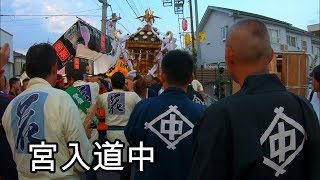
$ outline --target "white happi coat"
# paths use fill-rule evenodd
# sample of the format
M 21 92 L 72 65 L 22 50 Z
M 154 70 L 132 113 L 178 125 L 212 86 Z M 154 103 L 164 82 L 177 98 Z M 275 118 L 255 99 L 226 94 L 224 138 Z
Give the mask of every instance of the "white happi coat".
M 126 126 L 130 117 L 131 114 L 135 106 L 141 99 L 135 92 L 126 91 L 115 89 L 111 92 L 108 92 L 98 96 L 97 106 L 100 107 L 104 108 L 106 113 L 106 117 L 105 119 L 108 127 L 113 126 Z M 125 143 L 125 147 L 123 151 L 123 161 L 127 163 L 127 148 L 129 145 L 124 134 L 124 130 L 108 130 L 107 133 L 107 139 L 112 142 L 113 142 L 117 139 Z M 117 102 L 119 103 L 115 103 L 111 102 L 111 97 L 116 94 L 121 94 L 120 98 L 115 99 L 120 101 Z M 117 111 L 119 110 L 115 108 L 120 104 L 123 104 L 120 108 L 124 111 L 123 112 Z
M 86 99 L 90 104 L 92 104 L 96 105 L 97 100 L 99 93 L 99 87 L 98 83 L 94 82 L 95 83 L 89 82 L 85 82 L 81 80 L 79 80 L 74 82 L 73 86 L 77 88 L 80 92 Z M 98 140 L 98 133 L 97 129 L 93 129 L 91 135 L 90 142 L 92 143 L 96 140 Z M 86 115 L 79 107 L 78 109 L 83 123 L 85 121 Z
M 66 163 L 72 157 L 73 149 L 67 147 L 67 143 L 71 141 L 80 142 L 80 152 L 81 156 L 86 163 L 90 165 L 93 159 L 92 154 L 92 147 L 87 137 L 77 108 L 69 95 L 64 91 L 53 88 L 46 80 L 39 78 L 34 78 L 29 81 L 28 89 L 18 96 L 10 103 L 5 112 L 2 119 L 4 129 L 13 154 L 13 158 L 16 163 L 19 176 L 19 179 L 76 179 L 77 177 L 74 170 L 83 171 L 77 164 L 65 172 L 61 171 L 60 167 Z M 28 144 L 34 142 L 40 141 L 45 139 L 47 143 L 57 143 L 57 153 L 53 153 L 53 157 L 55 160 L 55 173 L 52 173 L 40 171 L 35 174 L 30 173 L 31 168 L 30 161 L 32 157 L 32 153 L 28 153 Z

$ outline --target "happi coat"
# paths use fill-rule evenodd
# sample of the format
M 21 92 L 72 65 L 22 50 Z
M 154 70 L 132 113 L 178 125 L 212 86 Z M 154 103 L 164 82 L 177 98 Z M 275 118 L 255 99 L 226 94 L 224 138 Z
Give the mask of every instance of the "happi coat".
M 104 108 L 106 113 L 105 121 L 108 127 L 107 132 L 107 138 L 112 144 L 115 140 L 119 140 L 124 143 L 123 156 L 123 161 L 127 163 L 127 152 L 128 142 L 124 134 L 124 128 L 127 124 L 130 116 L 133 110 L 136 105 L 141 99 L 135 92 L 119 90 L 120 89 L 114 89 L 113 91 L 109 92 L 99 95 L 97 103 L 98 107 Z
M 34 78 L 29 81 L 28 89 L 12 100 L 5 112 L 2 121 L 5 132 L 13 154 L 13 158 L 16 163 L 19 177 L 20 180 L 28 179 L 32 180 L 37 179 L 72 179 L 77 177 L 74 170 L 81 171 L 85 171 L 77 165 L 74 166 L 65 172 L 61 171 L 60 167 L 66 163 L 71 157 L 74 149 L 66 147 L 68 142 L 75 141 L 80 143 L 80 154 L 84 161 L 90 165 L 93 159 L 92 152 L 92 147 L 87 137 L 77 108 L 68 94 L 64 91 L 53 88 L 46 80 L 39 78 Z M 30 161 L 33 154 L 28 152 L 28 144 L 39 144 L 41 140 L 45 140 L 48 143 L 56 143 L 58 153 L 53 153 L 53 157 L 55 160 L 55 173 L 44 172 L 30 173 L 31 169 Z
M 85 82 L 81 80 L 80 80 L 73 82 L 73 86 L 77 88 L 78 90 L 90 104 L 91 105 L 96 105 L 97 100 L 99 93 L 99 84 L 95 82 Z M 96 128 L 93 128 L 92 131 L 90 141 L 92 143 L 96 140 L 98 139 L 98 132 Z M 78 109 L 80 113 L 80 116 L 83 122 L 85 121 L 86 115 L 79 107 Z
M 220 180 L 224 179 L 233 180 L 239 179 L 252 180 L 315 180 L 320 179 L 320 129 L 317 117 L 309 102 L 304 97 L 300 97 L 292 93 L 288 92 L 279 79 L 275 74 L 263 74 L 261 75 L 254 75 L 247 77 L 239 92 L 214 104 L 209 107 L 200 123 L 195 127 L 194 134 L 194 149 L 192 170 L 189 179 L 194 180 Z
M 199 121 L 206 107 L 202 105 L 193 102 L 189 99 L 184 90 L 173 87 L 169 87 L 159 96 L 141 101 L 135 108 L 131 115 L 129 122 L 125 130 L 125 134 L 131 146 L 139 146 L 139 142 L 143 141 L 145 147 L 154 147 L 154 160 L 153 164 L 148 161 L 144 162 L 144 170 L 140 173 L 138 165 L 135 174 L 135 179 L 140 180 L 162 180 L 166 179 L 171 180 L 186 180 L 188 176 L 192 161 L 192 145 L 193 141 L 192 134 L 193 128 Z

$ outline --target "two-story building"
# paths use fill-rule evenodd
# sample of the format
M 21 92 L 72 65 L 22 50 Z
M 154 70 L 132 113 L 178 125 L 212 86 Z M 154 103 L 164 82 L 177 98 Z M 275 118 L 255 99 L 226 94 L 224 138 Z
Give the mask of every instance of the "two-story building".
M 12 77 L 13 77 L 13 66 L 14 62 L 13 53 L 13 35 L 6 31 L 0 28 L 0 49 L 4 43 L 8 43 L 10 46 L 10 55 L 9 62 L 2 68 L 5 69 L 5 75 L 8 79 Z
M 312 37 L 313 37 L 312 33 L 306 31 L 295 27 L 290 24 L 286 22 L 263 16 L 247 12 L 237 10 L 218 7 L 208 6 L 208 7 L 199 25 L 199 32 L 203 31 L 206 32 L 206 41 L 200 44 L 201 52 L 201 58 L 198 62 L 198 66 L 203 65 L 205 67 L 213 63 L 221 62 L 225 62 L 224 52 L 225 54 L 225 41 L 229 30 L 232 25 L 243 19 L 257 19 L 263 22 L 267 26 L 269 33 L 272 46 L 275 52 L 288 51 L 304 51 L 309 54 L 316 52 L 312 50 Z

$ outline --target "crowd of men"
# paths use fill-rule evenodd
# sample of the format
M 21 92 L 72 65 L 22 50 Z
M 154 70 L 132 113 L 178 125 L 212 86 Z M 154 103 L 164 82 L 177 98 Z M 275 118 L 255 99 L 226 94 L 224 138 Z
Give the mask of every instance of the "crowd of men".
M 5 75 L 4 76 L 5 70 L 3 69 L 0 70 L 1 78 L 1 90 L 0 90 L 2 94 L 8 94 L 14 97 L 15 97 L 25 90 L 28 84 L 29 78 L 23 79 L 22 83 L 18 78 L 14 77 L 10 78 L 9 81 L 7 79 Z
M 190 179 L 195 180 L 216 179 L 220 180 L 239 179 L 281 179 L 290 180 L 301 179 L 320 180 L 320 128 L 317 115 L 308 100 L 288 92 L 276 75 L 268 73 L 268 65 L 273 56 L 269 35 L 265 25 L 259 21 L 250 19 L 241 21 L 232 26 L 227 37 L 225 55 L 228 70 L 234 81 L 241 85 L 240 91 L 234 95 L 224 98 L 208 107 L 204 105 L 205 94 L 199 82 L 194 80 L 194 59 L 189 53 L 179 50 L 169 51 L 162 60 L 160 77 L 145 76 L 127 77 L 119 71 L 108 77 L 104 75 L 85 77 L 82 68 L 74 69 L 73 63 L 66 66 L 66 79 L 57 73 L 57 54 L 50 44 L 36 44 L 29 48 L 26 57 L 26 73 L 29 78 L 21 81 L 16 78 L 9 79 L 9 87 L 3 71 L 0 72 L 0 117 L 2 118 L 0 130 L 1 155 L 0 179 L 71 179 L 76 178 L 97 179 L 97 172 L 93 171 L 98 163 L 103 167 L 103 162 L 94 155 L 93 151 L 97 148 L 96 143 L 107 143 L 122 142 L 118 146 L 123 145 L 122 168 L 118 173 L 121 180 L 151 180 L 185 180 Z M 44 170 L 34 172 L 30 145 L 56 143 L 54 172 Z M 129 160 L 128 147 L 137 146 L 142 142 L 145 146 L 154 148 L 154 161 L 143 164 L 143 172 Z M 62 168 L 75 157 L 76 151 L 80 154 L 82 160 L 87 163 L 88 169 L 74 162 L 70 168 Z M 9 56 L 9 47 L 5 44 L 1 50 L 1 68 Z M 314 81 L 314 90 L 319 93 L 319 66 L 312 74 Z M 68 146 L 70 142 L 79 142 L 77 150 Z

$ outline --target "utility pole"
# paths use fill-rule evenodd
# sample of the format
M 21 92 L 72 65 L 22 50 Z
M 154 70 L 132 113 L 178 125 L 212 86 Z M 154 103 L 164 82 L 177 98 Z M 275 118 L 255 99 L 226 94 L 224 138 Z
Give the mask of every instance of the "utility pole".
M 199 0 L 195 0 L 195 11 L 196 27 L 196 35 L 197 39 L 196 37 L 197 47 L 197 62 L 201 63 L 200 64 L 202 63 L 201 56 L 200 41 L 199 30 L 200 32 L 199 27 L 198 11 L 198 3 L 197 1 Z
M 102 3 L 102 17 L 101 26 L 101 30 L 103 34 L 106 34 L 106 30 L 107 14 L 107 7 L 108 5 L 107 0 L 99 0 L 100 3 Z
M 192 4 L 192 0 L 189 0 L 190 10 L 191 27 L 191 33 L 192 47 L 192 54 L 195 59 L 196 56 L 195 49 L 194 36 L 194 32 L 193 21 L 193 17 Z

